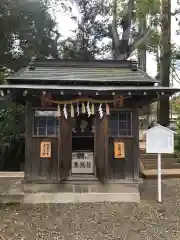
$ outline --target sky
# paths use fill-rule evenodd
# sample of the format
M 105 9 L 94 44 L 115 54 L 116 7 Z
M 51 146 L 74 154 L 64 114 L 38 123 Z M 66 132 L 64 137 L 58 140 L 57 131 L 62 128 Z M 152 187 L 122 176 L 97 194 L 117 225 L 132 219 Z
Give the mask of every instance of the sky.
M 65 37 L 73 36 L 72 29 L 76 29 L 76 25 L 73 20 L 71 20 L 70 16 L 62 11 L 60 7 L 59 8 L 57 7 L 54 13 L 58 26 L 58 28 L 61 34 Z M 149 54 L 148 52 L 147 57 L 147 72 L 150 76 L 155 77 L 157 73 L 156 71 L 157 67 L 155 57 L 153 54 Z M 178 44 L 180 41 L 180 33 L 178 36 L 176 32 L 178 28 L 178 25 L 174 17 L 172 17 L 171 32 L 171 36 L 172 42 Z M 171 4 L 172 12 L 176 9 L 177 5 L 177 0 L 171 0 Z M 177 82 L 174 82 L 174 86 L 176 87 L 180 87 L 180 83 L 179 85 Z M 177 73 L 180 79 L 180 68 L 178 72 L 177 70 Z

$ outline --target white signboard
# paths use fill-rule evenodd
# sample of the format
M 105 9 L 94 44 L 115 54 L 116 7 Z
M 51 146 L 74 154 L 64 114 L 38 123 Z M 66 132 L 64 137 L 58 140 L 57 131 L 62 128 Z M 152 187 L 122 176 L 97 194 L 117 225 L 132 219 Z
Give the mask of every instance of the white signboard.
M 175 132 L 171 130 L 160 125 L 158 125 L 146 131 L 146 153 L 174 153 L 174 134 Z
M 157 163 L 158 181 L 158 201 L 161 202 L 162 200 L 162 195 L 161 176 L 161 153 L 174 153 L 174 136 L 175 132 L 171 130 L 160 125 L 158 125 L 150 129 L 145 132 L 146 136 L 146 153 L 156 153 L 157 155 Z
M 72 154 L 72 171 L 71 169 L 72 174 L 93 174 L 94 172 L 94 167 L 93 152 L 75 152 L 73 153 Z

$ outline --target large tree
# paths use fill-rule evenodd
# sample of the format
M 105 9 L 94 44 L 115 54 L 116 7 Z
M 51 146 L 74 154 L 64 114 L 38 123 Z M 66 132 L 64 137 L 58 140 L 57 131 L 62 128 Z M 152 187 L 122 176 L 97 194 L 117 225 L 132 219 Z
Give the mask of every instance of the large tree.
M 171 54 L 171 0 L 162 0 L 162 6 L 161 35 L 161 46 L 160 67 L 160 77 L 161 85 L 167 87 L 169 87 L 170 83 L 170 74 Z M 169 125 L 169 98 L 165 96 L 161 96 L 159 100 L 158 113 L 158 121 L 160 124 L 165 126 Z
M 29 61 L 32 57 L 37 56 L 48 57 L 50 56 L 55 58 L 58 57 L 57 46 L 58 48 L 58 40 L 59 34 L 56 28 L 56 24 L 48 12 L 47 6 L 41 1 L 15 0 L 2 0 L 0 3 L 0 13 L 1 17 L 0 26 L 0 66 L 10 68 L 16 70 L 20 68 Z
M 162 87 L 163 86 L 169 86 L 170 64 L 171 53 L 170 34 L 170 22 L 171 17 L 170 0 L 120 0 L 90 0 L 88 1 L 76 0 L 70 2 L 74 2 L 76 6 L 79 10 L 80 20 L 77 25 L 76 36 L 73 40 L 65 41 L 64 45 L 65 55 L 72 58 L 77 57 L 77 58 L 90 59 L 94 58 L 100 52 L 99 43 L 97 46 L 97 40 L 101 40 L 104 35 L 111 40 L 111 45 L 108 44 L 106 47 L 110 47 L 112 54 L 112 58 L 117 60 L 126 59 L 135 52 L 138 52 L 139 56 L 139 61 L 141 69 L 146 70 L 146 50 L 155 53 L 157 57 L 159 74 Z M 162 125 L 168 125 L 169 121 L 169 115 L 168 98 L 162 97 L 159 105 L 158 120 Z M 72 8 L 68 8 L 67 5 L 68 0 L 56 0 L 62 4 L 66 10 L 72 12 Z M 101 20 L 107 20 L 100 24 L 95 21 L 99 16 L 101 16 Z M 98 33 L 101 32 L 101 38 L 97 39 Z M 105 15 L 103 9 L 106 9 Z M 177 10 L 175 14 L 179 13 Z M 164 106 L 168 106 L 165 109 Z
M 58 40 L 59 34 L 56 28 L 56 24 L 49 13 L 46 5 L 40 1 L 18 0 L 1 0 L 0 3 L 0 80 L 3 84 L 5 74 L 10 71 L 15 71 L 23 67 L 28 64 L 32 57 L 47 57 L 58 58 Z M 24 155 L 24 110 L 23 106 L 5 101 L 1 101 L 0 110 L 0 170 L 19 170 L 19 165 L 20 161 L 23 161 Z
M 72 13 L 72 7 L 67 7 L 69 2 L 70 6 L 73 1 L 73 8 L 77 8 L 79 11 L 80 21 L 77 25 L 77 31 L 86 32 L 88 33 L 88 37 L 91 38 L 96 37 L 97 30 L 105 30 L 103 33 L 104 37 L 108 37 L 111 41 L 111 50 L 113 59 L 126 59 L 136 50 L 141 48 L 145 42 L 149 44 L 149 42 L 153 35 L 157 33 L 157 27 L 159 22 L 160 16 L 160 0 L 120 0 L 91 0 L 87 1 L 77 0 L 54 0 L 60 4 L 64 7 L 65 11 Z M 95 31 L 85 31 L 88 24 L 88 29 L 92 28 Z M 94 26 L 98 23 L 98 28 Z M 85 21 L 84 23 L 83 17 L 85 17 Z M 146 18 L 147 22 L 143 20 Z M 110 47 L 109 43 L 107 47 Z M 85 40 L 83 39 L 81 42 Z M 86 21 L 87 25 L 85 23 Z
M 139 54 L 139 61 L 141 69 L 146 70 L 146 49 L 158 53 L 161 49 L 160 66 L 160 80 L 162 86 L 169 86 L 170 64 L 171 53 L 170 34 L 171 11 L 170 10 L 170 0 L 159 1 L 161 0 L 126 0 L 128 1 L 115 0 L 109 1 L 109 5 L 104 1 L 97 0 L 95 1 L 88 1 L 105 6 L 110 10 L 105 13 L 110 16 L 110 19 L 106 35 L 111 39 L 112 43 L 111 47 L 112 49 L 112 57 L 117 60 L 126 59 L 137 50 Z M 168 125 L 169 121 L 169 109 L 168 98 L 162 96 L 159 103 L 158 120 L 162 125 Z M 86 14 L 86 19 L 88 15 L 91 20 L 92 17 L 86 10 L 82 8 L 83 2 L 81 1 L 75 1 L 78 5 Z M 88 32 L 88 38 L 92 37 L 94 33 Z M 78 28 L 84 32 L 84 28 L 78 26 Z M 86 45 L 83 45 L 83 49 L 87 51 Z M 158 27 L 161 27 L 161 32 L 158 32 Z M 97 6 L 93 5 L 92 9 Z M 103 14 L 99 11 L 99 15 Z M 88 24 L 92 27 L 92 23 Z M 97 18 L 97 12 L 95 16 Z M 164 106 L 168 106 L 165 109 Z M 84 42 L 84 40 L 79 42 Z M 106 29 L 104 25 L 104 29 Z
M 63 58 L 79 59 L 84 60 L 90 60 L 94 59 L 102 54 L 103 50 L 103 46 L 101 42 L 103 38 L 107 36 L 106 22 L 107 22 L 106 16 L 108 10 L 106 5 L 103 5 L 101 1 L 97 0 L 91 1 L 93 0 L 80 0 L 76 2 L 76 6 L 78 14 L 74 15 L 73 11 L 70 11 L 71 17 L 78 27 L 73 31 L 75 36 L 74 37 L 70 37 L 61 42 L 61 53 Z
M 132 0 L 125 1 L 117 0 L 112 0 L 112 21 L 109 27 L 110 33 L 112 40 L 113 44 L 114 58 L 117 59 L 126 59 L 136 50 L 142 45 L 149 40 L 152 35 L 154 31 L 153 27 L 157 28 L 156 27 L 158 22 L 160 1 L 158 0 L 136 0 L 138 1 Z M 148 24 L 144 24 L 143 18 L 148 17 Z

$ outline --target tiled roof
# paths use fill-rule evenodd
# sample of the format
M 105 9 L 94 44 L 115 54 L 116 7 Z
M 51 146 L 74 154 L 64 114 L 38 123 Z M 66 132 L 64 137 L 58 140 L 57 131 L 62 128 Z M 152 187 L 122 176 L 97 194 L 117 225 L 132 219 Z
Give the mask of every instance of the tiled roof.
M 147 74 L 136 68 L 134 68 L 133 62 L 127 61 L 94 61 L 90 63 L 74 62 L 66 61 L 64 62 L 60 60 L 59 65 L 57 60 L 53 65 L 53 60 L 42 63 L 35 63 L 33 66 L 25 68 L 14 74 L 6 79 L 12 82 L 12 80 L 16 80 L 34 81 L 34 82 L 39 81 L 47 82 L 52 81 L 56 81 L 64 83 L 73 82 L 100 82 L 107 83 L 136 82 L 145 82 L 154 83 L 159 81 L 149 77 Z

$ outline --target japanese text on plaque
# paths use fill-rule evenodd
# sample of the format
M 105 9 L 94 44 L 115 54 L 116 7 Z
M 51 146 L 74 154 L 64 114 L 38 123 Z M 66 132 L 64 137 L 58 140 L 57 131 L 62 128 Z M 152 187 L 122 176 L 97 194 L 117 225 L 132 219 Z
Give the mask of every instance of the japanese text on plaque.
M 50 158 L 51 156 L 51 142 L 45 141 L 47 142 L 41 142 L 40 147 L 40 157 L 43 158 Z
M 121 158 L 121 159 L 125 157 L 124 144 L 124 142 L 114 142 L 114 157 L 117 158 Z
M 91 168 L 92 166 L 91 165 L 91 161 L 83 161 L 77 162 L 79 161 L 75 161 L 73 162 L 74 166 L 72 167 L 77 168 Z

